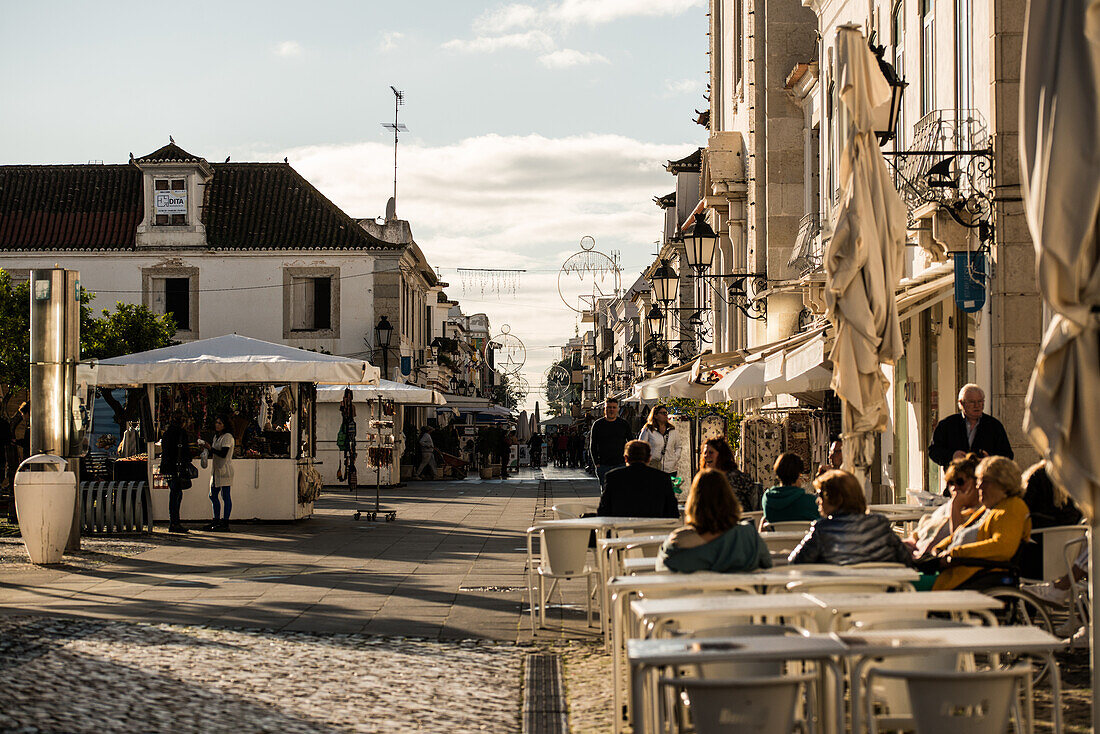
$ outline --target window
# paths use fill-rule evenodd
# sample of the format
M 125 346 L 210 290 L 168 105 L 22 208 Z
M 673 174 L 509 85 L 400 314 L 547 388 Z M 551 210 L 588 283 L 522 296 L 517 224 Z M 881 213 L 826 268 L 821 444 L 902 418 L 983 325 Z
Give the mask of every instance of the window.
M 899 77 L 904 77 L 905 72 L 904 57 L 905 28 L 904 23 L 904 2 L 897 2 L 894 6 L 891 16 L 891 32 L 894 49 L 894 67 Z M 904 111 L 905 106 L 904 95 L 899 110 L 896 127 L 895 150 L 905 149 L 906 137 L 905 118 Z
M 160 226 L 182 226 L 187 224 L 187 192 L 185 179 L 154 179 L 154 224 Z
M 331 328 L 331 305 L 332 279 L 328 277 L 295 277 L 293 281 L 293 331 L 308 331 L 327 330 Z
M 935 77 L 934 56 L 935 36 L 934 13 L 934 0 L 920 0 L 921 16 L 921 116 L 928 115 L 935 107 Z
M 178 336 L 197 338 L 198 326 L 198 269 L 181 267 L 143 269 L 143 304 L 155 313 L 170 315 L 175 324 Z
M 314 338 L 339 338 L 339 269 L 320 267 L 286 267 L 284 271 L 283 335 L 285 339 Z
M 955 70 L 956 74 L 955 83 L 955 107 L 960 112 L 971 109 L 972 105 L 972 57 L 973 51 L 971 33 L 971 0 L 955 0 L 956 25 L 955 30 Z M 959 115 L 957 119 L 964 120 L 964 115 Z

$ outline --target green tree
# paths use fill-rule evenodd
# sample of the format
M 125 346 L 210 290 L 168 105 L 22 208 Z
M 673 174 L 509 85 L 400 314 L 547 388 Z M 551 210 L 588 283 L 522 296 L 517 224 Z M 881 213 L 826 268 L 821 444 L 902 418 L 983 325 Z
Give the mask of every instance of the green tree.
M 492 387 L 489 397 L 491 402 L 510 410 L 514 409 L 518 404 L 518 397 L 514 386 L 506 375 L 498 375 L 498 383 Z
M 175 324 L 169 315 L 157 315 L 144 306 L 118 302 L 113 312 L 104 308 L 97 317 L 90 305 L 95 297 L 95 293 L 83 292 L 81 307 L 81 359 L 101 359 L 168 346 L 173 343 Z M 14 391 L 27 388 L 29 384 L 29 339 L 30 329 L 29 287 L 27 283 L 13 285 L 10 273 L 0 269 L 0 392 L 0 405 L 5 408 Z

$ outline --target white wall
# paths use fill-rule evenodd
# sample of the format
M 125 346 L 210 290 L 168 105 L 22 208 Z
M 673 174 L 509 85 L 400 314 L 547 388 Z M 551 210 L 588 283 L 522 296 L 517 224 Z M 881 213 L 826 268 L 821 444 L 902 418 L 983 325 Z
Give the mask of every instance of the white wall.
M 175 253 L 34 253 L 25 255 L 6 253 L 0 258 L 0 269 L 29 269 L 59 266 L 80 271 L 83 288 L 98 293 L 92 305 L 95 310 L 113 309 L 116 301 L 142 304 L 142 269 L 160 266 L 199 269 L 198 320 L 197 338 L 208 338 L 233 333 L 303 348 L 322 349 L 335 354 L 357 354 L 366 350 L 362 337 L 374 327 L 373 283 L 374 257 L 368 254 L 328 253 L 249 252 L 228 254 L 186 251 Z M 283 267 L 317 267 L 340 268 L 339 338 L 283 338 Z

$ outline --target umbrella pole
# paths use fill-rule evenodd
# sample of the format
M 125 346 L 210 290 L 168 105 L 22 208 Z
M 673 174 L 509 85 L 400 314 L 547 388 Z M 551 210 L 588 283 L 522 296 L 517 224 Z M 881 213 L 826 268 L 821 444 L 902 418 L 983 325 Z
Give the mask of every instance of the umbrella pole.
M 1092 693 L 1092 699 L 1094 703 L 1100 695 L 1100 677 L 1097 673 L 1097 650 L 1100 643 L 1100 638 L 1095 617 L 1096 601 L 1100 592 L 1100 547 L 1097 543 L 1097 533 L 1100 528 L 1100 495 L 1094 485 L 1092 499 L 1092 509 L 1090 522 L 1091 530 L 1089 534 L 1089 590 L 1090 616 L 1089 625 L 1090 647 L 1090 666 Z M 1092 705 L 1092 732 L 1100 732 L 1100 709 Z M 1071 567 L 1070 573 L 1074 573 Z

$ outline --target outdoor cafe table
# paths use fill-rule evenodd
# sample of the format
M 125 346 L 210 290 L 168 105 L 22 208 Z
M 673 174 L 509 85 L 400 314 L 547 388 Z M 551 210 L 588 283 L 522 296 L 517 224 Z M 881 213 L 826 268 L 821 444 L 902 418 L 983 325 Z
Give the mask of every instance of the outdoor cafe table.
M 896 503 L 898 504 L 875 504 L 868 507 L 869 512 L 882 514 L 892 522 L 905 524 L 907 529 L 912 524 L 921 519 L 924 515 L 932 513 L 936 508 L 928 506 Z
M 1001 626 L 993 627 L 940 628 L 860 631 L 830 635 L 846 644 L 846 655 L 854 660 L 851 670 L 853 731 L 860 731 L 862 712 L 861 694 L 863 676 L 867 666 L 879 658 L 939 653 L 1031 654 L 1046 658 L 1052 677 L 1052 709 L 1053 729 L 1056 734 L 1062 731 L 1061 692 L 1060 673 L 1053 654 L 1065 644 L 1044 630 L 1029 626 Z M 1025 693 L 1030 727 L 1031 690 L 1029 678 Z
M 589 517 L 539 521 L 534 524 L 530 530 L 546 527 L 571 528 L 585 528 L 594 530 L 598 548 L 599 540 L 617 536 L 620 532 L 632 531 L 666 529 L 670 531 L 680 525 L 679 519 L 667 518 L 616 517 L 608 516 L 593 516 Z M 609 600 L 605 582 L 609 575 L 605 562 L 604 554 L 596 553 L 597 569 L 601 585 L 600 602 L 600 621 L 606 637 L 607 624 L 606 620 Z
M 602 558 L 597 562 L 597 567 L 601 574 L 599 581 L 601 589 L 601 601 L 603 601 L 604 589 L 609 578 L 622 574 L 622 559 L 628 547 L 649 547 L 658 546 L 668 538 L 668 533 L 650 535 L 632 535 L 621 537 L 598 539 L 597 544 L 597 555 Z M 605 645 L 609 643 L 610 628 L 607 622 L 607 614 L 605 609 L 601 609 L 601 626 Z
M 989 626 L 997 626 L 997 621 L 992 612 L 1003 607 L 1003 602 L 989 595 L 974 590 L 949 590 L 945 591 L 931 591 L 911 594 L 887 593 L 849 593 L 813 592 L 808 595 L 832 614 L 837 622 L 846 614 L 865 612 L 888 612 L 903 613 L 924 612 L 947 613 L 956 616 L 971 614 L 981 617 Z
M 632 597 L 640 593 L 659 594 L 665 596 L 679 592 L 729 592 L 742 591 L 751 593 L 778 588 L 782 589 L 792 581 L 817 579 L 869 581 L 900 583 L 917 581 L 919 574 L 914 570 L 899 564 L 887 567 L 877 565 L 867 567 L 824 564 L 799 564 L 745 573 L 696 572 L 692 573 L 658 573 L 615 577 L 609 580 L 606 586 L 610 601 L 611 648 L 613 667 L 613 691 L 615 712 L 621 711 L 622 689 L 630 684 L 621 664 L 628 630 L 623 628 L 631 622 L 626 610 Z
M 636 720 L 633 731 L 643 733 L 655 731 L 656 715 L 657 671 L 666 666 L 727 662 L 772 661 L 813 661 L 819 663 L 821 676 L 827 670 L 833 677 L 834 685 L 818 687 L 822 694 L 830 690 L 836 699 L 831 706 L 825 706 L 822 697 L 818 696 L 819 712 L 826 711 L 834 717 L 833 726 L 824 728 L 837 732 L 843 731 L 843 691 L 840 668 L 835 659 L 846 654 L 847 646 L 834 636 L 814 635 L 797 637 L 753 636 L 689 639 L 685 638 L 634 640 L 628 642 L 627 654 L 631 670 L 631 701 Z M 616 716 L 616 731 L 621 731 L 622 716 Z M 621 710 L 616 702 L 615 714 Z

